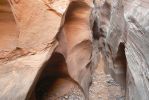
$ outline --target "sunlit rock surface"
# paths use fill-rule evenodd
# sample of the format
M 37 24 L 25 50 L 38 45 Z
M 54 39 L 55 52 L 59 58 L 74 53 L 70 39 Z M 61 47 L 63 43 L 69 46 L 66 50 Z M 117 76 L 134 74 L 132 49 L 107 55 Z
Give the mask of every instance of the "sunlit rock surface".
M 0 80 L 1 84 L 0 89 L 0 99 L 5 100 L 22 100 L 26 99 L 35 100 L 33 99 L 41 100 L 41 98 L 48 99 L 50 88 L 41 90 L 44 87 L 54 83 L 64 87 L 61 89 L 71 89 L 68 87 L 73 87 L 73 82 L 77 84 L 86 98 L 86 100 L 89 99 L 89 87 L 92 80 L 92 76 L 99 62 L 99 53 L 102 54 L 105 65 L 105 72 L 113 77 L 117 83 L 121 84 L 121 88 L 126 88 L 126 100 L 148 100 L 149 96 L 149 23 L 149 4 L 148 0 L 81 0 L 36 0 L 38 1 L 30 0 L 9 0 L 10 6 L 7 1 L 2 0 L 0 3 Z M 65 80 L 69 84 L 67 88 L 62 84 Z M 49 76 L 52 81 L 48 84 L 44 84 L 48 81 Z M 42 97 L 37 94 L 43 93 Z M 111 100 L 113 99 L 107 98 Z
M 56 34 L 58 30 L 60 23 L 61 17 L 54 12 L 50 10 L 48 6 L 43 1 L 39 0 L 35 2 L 34 0 L 18 0 L 20 1 L 9 0 L 9 3 L 5 1 L 0 1 L 0 55 L 0 81 L 2 84 L 0 87 L 0 99 L 5 100 L 11 100 L 9 99 L 18 100 L 23 100 L 28 97 L 30 89 L 35 80 L 39 78 L 37 76 L 38 74 L 36 73 L 40 73 L 41 67 L 46 60 L 50 57 L 57 44 L 57 42 L 52 42 L 54 41 L 54 37 Z M 58 5 L 65 6 L 61 4 L 60 4 Z M 10 7 L 11 4 L 11 9 Z M 63 13 L 62 11 L 61 14 Z

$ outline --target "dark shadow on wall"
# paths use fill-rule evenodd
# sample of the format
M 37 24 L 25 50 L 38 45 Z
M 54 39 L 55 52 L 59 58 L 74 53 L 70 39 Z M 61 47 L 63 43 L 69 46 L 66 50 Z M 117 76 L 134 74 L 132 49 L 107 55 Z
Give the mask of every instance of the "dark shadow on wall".
M 26 99 L 27 100 L 44 100 L 46 95 L 48 95 L 50 89 L 51 91 L 52 89 L 52 88 L 56 81 L 60 78 L 64 78 L 69 80 L 69 74 L 68 76 L 67 66 L 64 56 L 61 54 L 56 52 L 52 54 L 51 58 L 47 61 L 46 61 L 42 67 L 40 74 L 38 74 L 35 82 L 30 90 L 30 91 Z
M 112 64 L 114 65 L 109 64 L 108 66 L 109 70 L 109 72 L 111 75 L 116 81 L 117 82 L 124 88 L 126 87 L 126 77 L 127 65 L 127 61 L 125 53 L 125 47 L 124 43 L 120 43 L 118 49 L 118 51 L 115 57 L 112 57 L 112 61 L 113 63 Z
M 114 67 L 118 69 L 115 69 L 119 71 L 119 73 L 115 76 L 114 77 L 124 88 L 126 85 L 126 77 L 127 65 L 127 61 L 125 53 L 125 47 L 124 43 L 120 43 L 119 46 L 118 50 L 117 55 L 113 62 L 114 62 Z

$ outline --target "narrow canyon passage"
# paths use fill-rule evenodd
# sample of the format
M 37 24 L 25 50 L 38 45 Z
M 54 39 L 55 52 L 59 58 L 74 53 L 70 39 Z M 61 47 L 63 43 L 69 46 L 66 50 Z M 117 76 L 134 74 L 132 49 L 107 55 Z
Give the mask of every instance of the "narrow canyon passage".
M 98 8 L 93 8 L 95 9 L 91 11 L 89 6 L 84 2 L 74 1 L 69 6 L 66 12 L 65 16 L 63 16 L 62 20 L 62 24 L 60 29 L 57 35 L 59 43 L 58 49 L 54 50 L 60 52 L 55 54 L 53 54 L 47 63 L 41 74 L 39 79 L 35 87 L 34 92 L 36 94 L 33 94 L 37 100 L 55 100 L 60 99 L 58 100 L 64 99 L 73 100 L 77 99 L 80 100 L 84 100 L 86 99 L 83 97 L 87 95 L 83 94 L 85 88 L 81 88 L 87 83 L 79 83 L 80 81 L 76 80 L 72 81 L 71 78 L 77 77 L 81 79 L 86 75 L 81 73 L 81 71 L 85 69 L 78 70 L 77 74 L 73 77 L 74 76 L 68 76 L 70 75 L 79 68 L 78 66 L 82 67 L 89 68 L 84 66 L 83 66 L 82 62 L 78 61 L 78 59 L 82 60 L 85 59 L 88 54 L 92 53 L 90 62 L 91 64 L 90 69 L 92 73 L 91 78 L 92 82 L 89 87 L 89 98 L 91 100 L 98 100 L 99 98 L 105 100 L 109 100 L 124 99 L 124 94 L 125 94 L 124 90 L 122 90 L 119 84 L 114 81 L 110 75 L 111 74 L 110 72 L 108 76 L 104 71 L 104 68 L 107 67 L 102 57 L 100 57 L 99 52 L 101 51 L 106 53 L 107 52 L 103 51 L 105 48 L 105 43 L 103 39 L 106 37 L 104 31 L 103 26 L 107 24 L 104 19 L 99 19 L 100 15 L 99 14 Z M 76 51 L 71 51 L 70 53 L 76 52 L 77 53 L 68 59 L 72 59 L 72 63 L 69 64 L 67 57 L 68 56 L 66 51 L 70 49 L 71 50 L 71 44 L 76 45 L 72 48 Z M 92 51 L 86 53 L 85 50 L 80 48 L 84 48 L 85 45 L 89 45 L 86 42 L 91 40 L 86 36 L 92 36 L 92 42 L 91 46 L 87 46 L 86 49 L 88 49 L 92 48 Z M 121 64 L 122 59 L 120 59 L 122 57 L 121 52 L 123 48 L 120 47 L 120 49 L 118 52 L 119 56 L 116 58 L 119 59 L 115 61 L 116 64 L 117 62 Z M 88 18 L 93 21 L 93 25 L 90 31 L 85 29 L 91 28 L 90 27 L 87 23 L 89 19 Z M 104 10 L 110 10 L 109 4 L 105 4 L 102 8 Z M 77 50 L 82 52 L 82 54 L 84 53 L 85 51 L 86 55 L 79 55 L 78 54 Z M 82 12 L 82 13 L 87 15 L 85 16 L 79 15 L 78 11 Z M 84 27 L 80 28 L 78 27 L 80 22 Z M 108 15 L 110 12 L 105 13 L 101 16 Z M 70 66 L 74 66 L 76 68 L 69 69 Z M 68 70 L 72 70 L 73 69 L 74 69 L 71 74 Z M 81 39 L 88 39 L 87 41 L 83 40 L 83 43 Z M 62 32 L 62 27 L 66 31 Z M 80 74 L 80 72 L 83 76 L 76 76 Z M 80 44 L 76 41 L 81 41 Z M 87 32 L 85 33 L 84 34 L 84 29 Z M 113 88 L 115 91 L 114 93 L 112 90 Z M 74 93 L 77 91 L 78 95 Z M 93 16 L 91 17 L 85 17 L 87 16 Z M 75 63 L 80 63 L 80 65 L 79 65 Z M 87 9 L 88 13 L 85 12 Z M 75 37 L 77 40 L 74 41 Z M 89 80 L 85 80 L 84 82 L 88 81 Z M 70 46 L 70 47 L 67 47 L 67 45 Z M 122 79 L 125 80 L 125 77 Z M 86 89 L 85 92 L 88 92 Z M 107 20 L 109 20 L 108 18 L 107 16 Z M 114 75 L 114 71 L 112 74 Z M 120 74 L 115 75 L 115 76 L 119 75 Z M 92 22 L 88 23 L 91 24 Z M 62 54 L 63 56 L 61 59 Z M 112 70 L 109 71 L 113 71 L 113 68 Z M 78 43 L 77 45 L 75 43 Z M 89 14 L 91 13 L 92 15 Z M 67 59 L 67 64 L 66 62 Z M 91 76 L 86 76 L 89 77 Z M 82 89 L 84 90 L 79 90 Z
M 0 100 L 148 100 L 149 96 L 149 21 L 149 2 L 146 0 L 36 0 L 7 0 L 1 0 L 0 3 L 0 84 Z
M 109 68 L 109 75 L 104 72 L 105 67 L 113 66 L 112 65 L 108 65 L 108 61 L 106 57 L 104 61 L 102 57 L 108 55 L 105 48 L 105 44 L 107 45 L 104 40 L 106 38 L 107 30 L 104 29 L 108 27 L 111 6 L 107 2 L 101 7 L 101 14 L 98 7 L 92 9 L 86 2 L 82 1 L 74 1 L 69 4 L 67 11 L 66 9 L 66 15 L 62 17 L 62 22 L 59 30 L 56 37 L 59 43 L 58 47 L 56 49 L 49 60 L 42 66 L 42 71 L 39 75 L 39 78 L 36 83 L 31 96 L 30 100 L 34 99 L 41 100 L 64 100 L 62 99 L 71 100 L 87 100 L 85 99 L 96 100 L 100 99 L 107 100 L 116 100 L 125 99 L 125 88 L 122 89 L 120 85 L 114 81 L 110 75 L 111 73 L 118 81 L 119 79 L 122 84 L 126 77 L 121 77 L 119 71 L 126 73 L 125 68 L 123 69 L 126 65 L 122 62 L 125 56 L 125 53 L 123 45 L 119 47 L 118 52 L 114 61 L 114 65 L 117 65 L 117 69 L 118 73 L 116 72 L 112 72 L 116 69 Z M 88 83 L 90 80 L 91 76 L 92 83 Z M 122 69 L 119 69 L 119 66 L 123 66 Z M 86 16 L 82 15 L 86 13 Z M 102 19 L 103 16 L 106 19 Z M 101 51 L 104 54 L 100 54 Z M 111 57 L 110 60 L 114 60 Z M 89 91 L 89 97 L 86 93 L 88 94 Z M 107 11 L 103 13 L 102 11 Z
M 46 72 L 50 72 L 49 71 L 47 67 L 52 65 L 49 62 L 48 66 L 43 69 L 43 71 L 39 80 L 36 87 L 35 86 L 35 91 L 33 91 L 33 93 L 30 99 L 31 100 L 69 100 L 85 100 L 82 92 L 76 83 L 73 82 L 67 75 L 63 76 L 62 75 L 58 75 L 59 72 L 56 72 L 56 76 Z M 98 66 L 95 70 L 92 76 L 92 83 L 89 90 L 89 96 L 90 100 L 125 100 L 125 90 L 111 77 L 110 74 L 106 74 L 104 71 L 104 67 L 105 65 L 102 57 L 100 54 L 100 60 Z M 61 60 L 56 60 L 61 57 L 56 56 L 59 57 L 54 59 L 52 56 L 53 61 L 58 63 Z M 50 67 L 49 69 L 51 70 Z M 52 69 L 55 70 L 57 69 Z M 61 69 L 60 67 L 59 69 Z M 52 72 L 54 72 L 53 70 Z M 46 73 L 46 76 L 45 74 Z

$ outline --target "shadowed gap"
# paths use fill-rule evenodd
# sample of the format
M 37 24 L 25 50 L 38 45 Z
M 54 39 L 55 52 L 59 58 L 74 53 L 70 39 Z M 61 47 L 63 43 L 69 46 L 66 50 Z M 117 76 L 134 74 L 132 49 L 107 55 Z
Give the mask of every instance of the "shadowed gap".
M 93 24 L 93 29 L 92 27 L 93 35 L 93 39 L 98 40 L 99 40 L 100 34 L 99 33 L 98 24 L 96 20 L 95 20 Z
M 53 53 L 50 59 L 46 62 L 45 63 L 42 67 L 43 68 L 41 74 L 40 74 L 38 79 L 37 82 L 36 84 L 35 82 L 35 86 L 32 93 L 31 92 L 31 96 L 29 100 L 45 100 L 45 96 L 48 95 L 50 89 L 52 89 L 52 88 L 55 84 L 56 81 L 60 78 L 66 78 L 66 79 L 68 78 L 69 80 L 68 70 L 67 72 L 67 67 L 64 56 L 61 54 L 56 52 L 54 53 Z
M 113 59 L 115 69 L 118 70 L 118 74 L 114 75 L 114 77 L 124 88 L 126 85 L 126 77 L 127 63 L 125 52 L 125 47 L 124 43 L 120 43 L 119 46 L 116 58 L 114 58 L 114 61 Z
M 125 47 L 124 43 L 120 43 L 118 49 L 117 53 L 115 57 L 111 57 L 113 56 L 110 54 L 107 55 L 109 56 L 105 55 L 108 56 L 104 59 L 106 59 L 106 64 L 107 62 L 106 66 L 106 70 L 114 79 L 117 83 L 119 83 L 124 89 L 126 86 L 126 77 L 127 65 L 127 61 L 125 53 Z

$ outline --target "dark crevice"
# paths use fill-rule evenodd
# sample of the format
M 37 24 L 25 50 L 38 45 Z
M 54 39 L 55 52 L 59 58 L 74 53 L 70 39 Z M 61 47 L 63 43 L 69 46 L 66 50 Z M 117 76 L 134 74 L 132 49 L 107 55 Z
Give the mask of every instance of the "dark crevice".
M 93 24 L 92 30 L 93 42 L 92 44 L 93 48 L 92 55 L 92 59 L 93 61 L 87 64 L 89 65 L 86 66 L 87 70 L 89 68 L 92 70 L 96 69 L 91 68 L 92 67 L 97 66 L 99 59 L 99 54 L 102 50 L 103 56 L 105 53 L 105 63 L 107 63 L 107 64 L 107 68 L 109 68 L 109 71 L 112 77 L 119 83 L 123 86 L 125 86 L 126 80 L 126 69 L 127 63 L 125 53 L 125 47 L 124 43 L 120 43 L 116 57 L 113 58 L 112 55 L 112 49 L 104 40 L 106 36 L 104 34 L 104 30 L 98 24 L 100 23 L 96 15 L 96 17 Z M 51 90 L 57 79 L 58 80 L 60 78 L 66 78 L 71 80 L 68 73 L 67 66 L 64 56 L 61 54 L 56 52 L 54 53 L 53 53 L 50 59 L 42 66 L 43 70 L 42 70 L 40 75 L 38 75 L 39 77 L 36 83 L 31 96 L 30 100 L 33 100 L 33 96 L 36 100 L 44 100 L 45 96 L 48 95 L 49 91 L 50 90 Z M 73 20 L 67 16 L 69 16 L 71 15 L 75 17 L 72 12 L 71 9 L 80 9 L 83 7 L 87 9 L 89 7 L 86 5 L 82 5 L 84 4 L 81 2 L 81 4 L 79 4 L 84 6 L 77 6 L 79 2 L 73 2 L 70 9 L 66 14 L 65 22 L 69 22 L 69 20 Z M 110 12 L 106 10 L 111 8 L 109 4 L 108 3 L 103 6 L 106 8 L 103 8 L 105 12 L 103 15 L 109 18 L 110 15 L 109 14 Z M 111 69 L 109 66 L 111 65 L 109 64 L 108 64 L 111 60 L 112 63 L 114 68 Z M 107 45 L 108 45 L 108 50 L 110 51 L 106 52 L 105 46 Z M 82 89 L 82 87 L 79 88 Z M 106 56 L 108 55 L 109 57 Z
M 118 49 L 118 51 L 115 57 L 111 57 L 114 55 L 110 55 L 110 59 L 114 62 L 112 63 L 111 63 L 107 66 L 109 69 L 111 75 L 121 86 L 125 88 L 126 86 L 126 77 L 127 63 L 125 52 L 125 47 L 124 43 L 120 43 Z M 111 67 L 112 66 L 114 67 Z
M 102 55 L 104 55 L 104 60 L 105 64 L 104 71 L 107 73 L 105 74 L 110 74 L 115 81 L 119 84 L 120 84 L 120 85 L 124 91 L 126 88 L 126 81 L 127 65 L 127 61 L 125 53 L 125 45 L 124 43 L 120 43 L 118 49 L 117 53 L 115 54 L 110 53 L 112 52 L 112 48 L 110 51 L 109 49 L 112 47 L 108 46 L 107 50 L 102 52 Z M 108 45 L 107 43 L 106 45 Z
M 94 21 L 93 28 L 92 27 L 93 35 L 93 39 L 98 40 L 99 40 L 100 35 L 100 31 L 99 30 L 97 21 Z
M 116 48 L 111 48 L 111 46 L 105 41 L 106 37 L 106 30 L 103 29 L 104 27 L 102 26 L 106 26 L 105 29 L 108 27 L 107 22 L 110 21 L 111 11 L 111 7 L 106 1 L 103 6 L 100 9 L 101 16 L 95 14 L 96 16 L 94 17 L 96 17 L 94 21 L 92 30 L 93 34 L 93 48 L 94 46 L 93 52 L 97 51 L 102 53 L 101 55 L 105 56 L 103 58 L 105 65 L 104 69 L 106 74 L 110 74 L 116 82 L 120 84 L 123 89 L 126 89 L 126 75 L 127 65 L 127 61 L 125 53 L 125 45 L 124 43 L 120 43 L 118 49 L 117 53 L 116 54 L 112 54 L 113 49 L 115 49 Z M 92 56 L 96 56 L 94 58 L 98 58 L 97 55 L 98 57 L 97 53 Z M 98 48 L 98 50 L 94 50 L 96 49 L 97 46 Z M 99 17 L 101 19 L 96 19 Z M 103 17 L 107 19 L 102 19 Z M 96 59 L 92 59 L 94 60 Z
M 125 47 L 124 43 L 120 43 L 119 46 L 118 50 L 117 55 L 113 62 L 114 62 L 114 67 L 117 68 L 119 68 L 117 69 L 121 72 L 119 73 L 122 75 L 119 79 L 121 80 L 119 80 L 121 85 L 125 87 L 126 83 L 126 76 L 127 62 L 125 52 Z
M 31 94 L 31 96 L 29 100 L 44 100 L 45 98 L 45 96 L 47 96 L 49 92 L 49 90 L 52 90 L 53 86 L 54 86 L 56 81 L 61 78 L 64 78 L 69 80 L 69 74 L 68 76 L 67 66 L 64 56 L 61 54 L 56 52 L 54 53 L 53 53 L 50 59 L 46 62 L 45 63 L 42 67 L 43 68 L 40 74 L 38 75 L 39 77 L 36 83 L 34 83 L 35 85 Z

